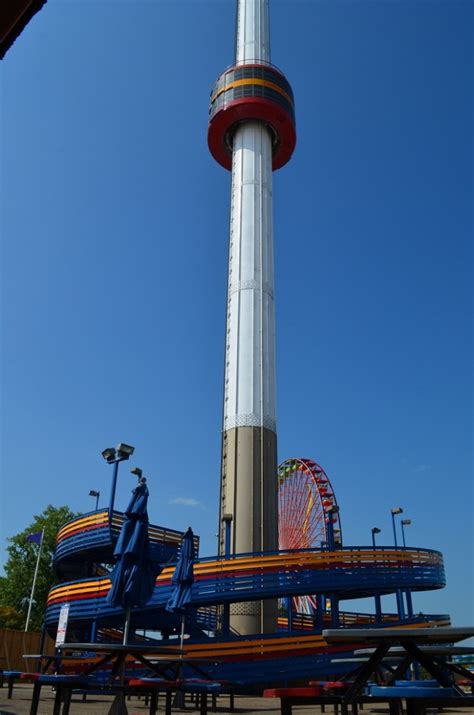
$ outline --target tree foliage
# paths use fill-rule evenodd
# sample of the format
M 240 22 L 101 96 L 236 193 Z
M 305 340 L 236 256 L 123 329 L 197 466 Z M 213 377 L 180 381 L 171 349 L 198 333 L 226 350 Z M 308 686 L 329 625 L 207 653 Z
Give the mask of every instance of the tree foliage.
M 42 513 L 34 517 L 33 522 L 23 531 L 8 539 L 10 543 L 7 548 L 8 558 L 4 568 L 5 576 L 0 579 L 0 627 L 23 628 L 25 624 L 39 546 L 26 540 L 28 535 L 45 529 L 39 565 L 33 604 L 30 620 L 29 630 L 38 630 L 42 625 L 48 592 L 55 581 L 53 561 L 57 532 L 64 523 L 78 515 L 73 513 L 67 506 L 55 507 L 48 505 Z

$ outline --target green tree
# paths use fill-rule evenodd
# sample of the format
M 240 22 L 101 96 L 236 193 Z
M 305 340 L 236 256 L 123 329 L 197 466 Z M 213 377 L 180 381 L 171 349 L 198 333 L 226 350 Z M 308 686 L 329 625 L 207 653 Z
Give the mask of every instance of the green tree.
M 42 513 L 34 517 L 33 522 L 23 531 L 8 539 L 10 543 L 7 548 L 8 558 L 4 568 L 5 576 L 0 579 L 0 627 L 24 627 L 26 620 L 29 600 L 36 563 L 39 545 L 27 541 L 27 535 L 44 530 L 44 536 L 29 627 L 29 630 L 38 630 L 42 625 L 48 592 L 55 581 L 53 561 L 57 532 L 64 523 L 78 515 L 73 513 L 67 506 L 55 507 L 48 505 Z

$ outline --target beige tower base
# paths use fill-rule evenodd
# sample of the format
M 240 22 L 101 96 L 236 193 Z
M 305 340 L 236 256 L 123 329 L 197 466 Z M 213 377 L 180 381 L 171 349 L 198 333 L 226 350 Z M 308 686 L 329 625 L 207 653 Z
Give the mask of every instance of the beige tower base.
M 230 523 L 230 554 L 263 551 L 278 550 L 277 446 L 275 433 L 267 428 L 259 427 L 237 427 L 224 432 L 223 441 L 220 519 L 220 553 L 225 554 L 226 522 Z M 243 634 L 275 632 L 277 627 L 277 600 L 272 600 L 233 604 L 231 608 L 231 627 Z

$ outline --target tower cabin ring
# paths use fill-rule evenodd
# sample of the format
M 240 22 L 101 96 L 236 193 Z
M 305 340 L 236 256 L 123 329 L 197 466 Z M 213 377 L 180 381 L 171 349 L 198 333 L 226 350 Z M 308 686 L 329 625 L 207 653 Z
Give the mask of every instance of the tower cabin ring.
M 282 73 L 271 65 L 254 63 L 234 66 L 224 72 L 217 80 L 211 93 L 209 112 L 208 143 L 210 151 L 216 161 L 230 171 L 232 167 L 232 153 L 233 137 L 236 127 L 242 122 L 255 120 L 264 122 L 271 129 L 272 139 L 272 170 L 279 169 L 289 161 L 296 145 L 296 139 L 293 92 L 290 85 Z

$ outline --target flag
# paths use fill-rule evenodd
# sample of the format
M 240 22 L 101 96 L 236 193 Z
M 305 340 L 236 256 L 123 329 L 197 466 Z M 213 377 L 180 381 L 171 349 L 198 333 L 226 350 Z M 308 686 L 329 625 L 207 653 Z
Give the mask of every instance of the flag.
M 43 535 L 43 531 L 41 531 L 30 534 L 26 537 L 27 541 L 32 542 L 37 544 L 41 544 Z

